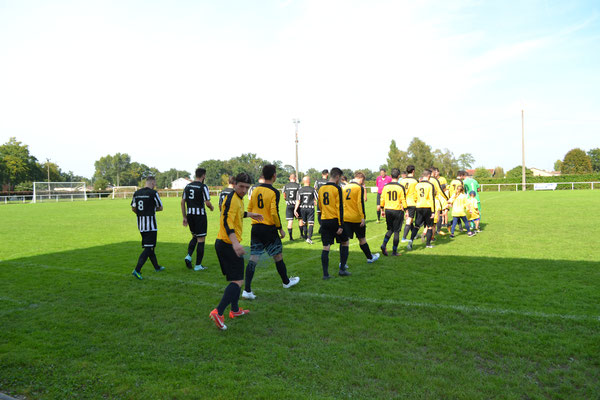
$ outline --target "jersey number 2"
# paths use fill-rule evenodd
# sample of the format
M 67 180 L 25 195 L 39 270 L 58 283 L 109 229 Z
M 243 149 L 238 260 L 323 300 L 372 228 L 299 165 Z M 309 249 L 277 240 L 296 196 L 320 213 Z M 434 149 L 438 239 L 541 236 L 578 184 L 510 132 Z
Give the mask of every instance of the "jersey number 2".
M 351 196 L 350 198 L 351 193 L 351 189 L 346 189 L 347 197 L 346 195 L 346 200 L 351 200 Z

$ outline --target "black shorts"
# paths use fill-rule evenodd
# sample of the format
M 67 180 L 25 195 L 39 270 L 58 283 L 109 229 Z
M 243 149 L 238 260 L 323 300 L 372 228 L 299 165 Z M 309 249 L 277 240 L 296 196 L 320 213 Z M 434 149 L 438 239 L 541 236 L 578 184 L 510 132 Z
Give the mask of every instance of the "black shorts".
M 149 231 L 145 232 L 141 232 L 142 242 L 142 247 L 154 247 L 156 246 L 157 238 L 157 231 Z
M 190 231 L 194 236 L 199 237 L 205 237 L 207 234 L 207 215 L 194 215 L 188 214 L 187 217 L 188 224 Z
M 415 218 L 416 208 L 416 206 L 409 206 L 407 207 L 408 217 L 411 218 Z
M 381 193 L 377 193 L 376 204 L 378 206 L 380 205 Z
M 404 211 L 400 210 L 385 210 L 387 229 L 388 231 L 399 232 L 401 228 L 404 217 Z
M 329 219 L 327 220 L 321 220 L 321 228 L 320 230 L 322 241 L 323 246 L 327 246 L 333 244 L 337 241 L 339 243 L 345 242 L 349 240 L 344 230 L 342 228 L 342 233 L 339 235 L 336 233 L 339 227 L 337 219 Z
M 253 224 L 251 231 L 251 255 L 261 255 L 264 251 L 270 256 L 274 256 L 282 253 L 282 243 L 276 227 L 271 225 L 257 224 Z
M 299 208 L 300 219 L 306 224 L 314 224 L 314 216 L 315 212 L 314 208 Z
M 233 248 L 232 244 L 227 243 L 219 239 L 215 240 L 215 248 L 222 272 L 228 281 L 239 281 L 244 279 L 244 257 L 238 257 Z
M 366 235 L 366 223 L 365 225 L 361 227 L 359 223 L 348 222 L 344 222 L 344 229 L 345 233 L 348 238 L 353 239 L 355 234 L 358 239 L 364 238 Z
M 292 220 L 295 218 L 294 211 L 295 209 L 295 205 L 287 205 L 286 208 L 286 220 Z
M 426 227 L 432 227 L 433 225 L 432 210 L 429 208 L 417 208 L 416 211 L 416 217 L 413 226 L 418 228 L 424 225 Z

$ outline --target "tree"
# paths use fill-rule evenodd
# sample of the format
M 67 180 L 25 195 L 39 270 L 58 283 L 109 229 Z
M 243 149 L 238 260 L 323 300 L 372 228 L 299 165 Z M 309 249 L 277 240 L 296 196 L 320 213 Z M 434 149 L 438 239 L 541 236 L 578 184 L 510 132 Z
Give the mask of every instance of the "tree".
M 190 179 L 190 172 L 183 170 L 179 170 L 172 168 L 167 171 L 163 172 L 159 172 L 156 175 L 156 183 L 158 188 L 170 188 L 172 182 L 179 178 L 185 178 Z
M 416 170 L 416 174 L 420 174 L 424 170 L 433 166 L 434 164 L 434 156 L 431 150 L 431 146 L 428 145 L 417 137 L 413 138 L 408 147 L 407 151 L 410 163 L 414 165 Z
M 94 182 L 94 190 L 106 190 L 107 186 L 108 188 L 109 183 L 106 179 L 101 177 L 101 178 L 96 179 Z
M 560 171 L 562 167 L 562 160 L 557 160 L 556 162 L 555 160 L 554 167 L 554 171 Z
M 203 161 L 199 164 L 198 163 L 198 168 L 202 168 L 206 169 L 206 173 L 205 184 L 212 186 L 218 186 L 222 185 L 222 176 L 225 175 L 229 176 L 233 174 L 230 167 L 228 162 L 221 160 L 212 159 Z
M 503 168 L 499 166 L 497 166 L 494 170 L 492 177 L 498 179 L 504 178 L 505 176 L 505 174 Z
M 522 166 L 517 166 L 510 170 L 506 173 L 506 178 L 518 178 L 522 177 Z M 526 177 L 532 177 L 533 173 L 530 169 L 526 168 Z
M 15 137 L 11 137 L 8 142 L 0 146 L 0 158 L 2 165 L 2 183 L 8 184 L 9 189 L 20 182 L 31 181 L 40 176 L 40 169 L 36 158 L 30 155 L 28 147 L 21 142 L 17 141 Z
M 594 172 L 600 172 L 600 148 L 595 148 L 588 151 L 587 154 L 591 160 L 592 168 Z
M 407 152 L 399 150 L 395 140 L 391 140 L 390 149 L 388 153 L 387 164 L 387 171 L 391 171 L 391 169 L 396 168 L 401 170 L 405 169 L 408 162 L 408 156 Z
M 447 149 L 441 150 L 437 149 L 433 152 L 434 158 L 434 166 L 438 168 L 441 176 L 448 177 L 455 177 L 459 169 L 458 162 L 455 158 L 453 153 Z
M 315 185 L 314 184 L 314 183 L 316 180 L 321 178 L 321 171 L 314 168 L 311 168 L 306 171 L 305 175 L 307 175 L 309 176 L 311 180 L 311 184 Z
M 464 153 L 459 156 L 457 161 L 460 168 L 464 170 L 471 168 L 475 161 L 475 158 L 469 153 Z
M 55 182 L 60 182 L 64 180 L 63 175 L 58 165 L 54 163 L 48 161 L 40 165 L 40 169 L 44 174 L 44 181 L 48 180 L 48 172 L 49 170 L 50 181 Z
M 94 163 L 95 168 L 95 172 L 94 176 L 97 178 L 105 178 L 108 182 L 117 186 L 124 186 L 134 184 L 130 180 L 131 177 L 128 174 L 131 162 L 130 156 L 126 153 L 117 153 L 113 156 L 109 155 L 102 157 Z M 121 182 L 121 177 L 124 177 L 123 182 Z
M 590 157 L 582 150 L 577 148 L 570 150 L 565 156 L 561 168 L 561 174 L 583 174 L 592 172 L 592 165 Z
M 474 179 L 478 180 L 479 179 L 490 178 L 491 176 L 491 174 L 489 170 L 484 167 L 477 167 L 474 172 L 474 176 L 473 174 Z

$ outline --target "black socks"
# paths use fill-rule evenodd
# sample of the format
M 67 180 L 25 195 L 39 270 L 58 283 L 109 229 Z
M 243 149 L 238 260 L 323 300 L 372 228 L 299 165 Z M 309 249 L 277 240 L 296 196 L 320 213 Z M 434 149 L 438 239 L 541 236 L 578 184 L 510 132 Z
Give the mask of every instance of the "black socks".
M 198 242 L 196 247 L 197 251 L 196 256 L 196 265 L 201 265 L 203 259 L 204 253 L 205 242 L 204 241 L 202 242 Z
M 223 315 L 226 308 L 231 303 L 231 310 L 235 312 L 239 311 L 239 308 L 238 304 L 240 292 L 241 288 L 236 284 L 232 282 L 225 288 L 223 296 L 218 306 L 217 305 L 217 310 L 219 315 Z
M 341 245 L 340 248 L 340 269 L 345 269 L 346 264 L 348 259 L 349 253 L 349 248 L 350 247 Z
M 282 283 L 287 285 L 290 281 L 287 275 L 287 270 L 285 264 L 283 260 L 281 260 L 276 262 L 276 268 L 282 280 Z
M 328 272 L 329 256 L 329 251 L 327 250 L 322 250 L 321 259 L 322 262 L 323 276 L 329 276 Z
M 364 254 L 365 254 L 366 258 L 370 260 L 373 257 L 369 247 L 368 243 L 363 243 L 365 244 L 361 244 L 360 247 Z
M 254 261 L 249 261 L 246 268 L 245 275 L 245 291 L 247 292 L 251 292 L 251 283 L 254 275 L 256 264 Z

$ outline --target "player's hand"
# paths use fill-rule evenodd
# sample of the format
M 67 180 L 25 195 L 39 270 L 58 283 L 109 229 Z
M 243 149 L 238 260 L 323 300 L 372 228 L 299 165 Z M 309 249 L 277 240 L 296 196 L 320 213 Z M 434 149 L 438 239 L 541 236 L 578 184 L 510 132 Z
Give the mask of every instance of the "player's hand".
M 283 228 L 279 230 L 280 236 L 281 239 L 285 238 L 285 231 L 283 229 Z
M 342 234 L 343 233 L 343 229 L 341 227 L 336 231 L 336 235 L 338 235 L 338 236 Z
M 248 217 L 253 219 L 257 221 L 263 221 L 264 219 L 263 215 L 258 213 L 248 212 L 247 215 Z
M 183 226 L 186 227 L 188 226 L 188 222 L 186 217 L 184 217 L 183 220 Z
M 382 210 L 381 213 L 381 217 L 384 218 L 385 218 L 385 210 Z
M 381 211 L 381 206 L 379 205 L 377 205 L 377 211 Z
M 362 219 L 360 225 L 360 227 L 364 227 L 365 225 L 365 219 Z
M 234 245 L 233 243 L 233 249 L 234 251 L 238 257 L 242 257 L 245 253 L 245 250 L 243 246 L 239 243 L 235 243 Z
M 432 214 L 430 218 L 430 219 L 434 219 L 435 215 L 436 214 Z
M 294 212 L 294 214 L 298 219 L 300 217 L 298 212 L 297 211 L 296 209 Z

